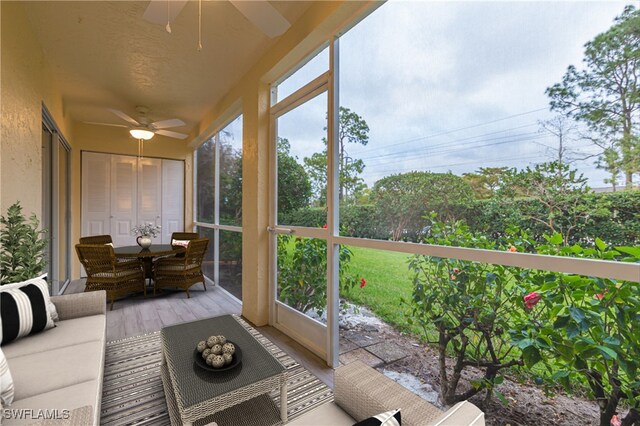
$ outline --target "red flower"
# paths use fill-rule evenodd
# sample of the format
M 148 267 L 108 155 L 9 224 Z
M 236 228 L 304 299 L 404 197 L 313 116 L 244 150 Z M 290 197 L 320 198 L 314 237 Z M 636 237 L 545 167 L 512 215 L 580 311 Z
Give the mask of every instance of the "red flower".
M 607 294 L 608 290 L 609 289 L 605 289 L 603 293 L 599 293 L 594 295 L 594 297 L 600 300 L 604 298 L 606 292 Z
M 324 229 L 327 229 L 328 228 L 327 224 L 325 224 L 321 227 Z
M 364 288 L 365 287 L 367 283 L 365 279 L 366 278 L 361 278 L 360 283 L 360 288 Z
M 532 292 L 523 297 L 523 298 L 525 306 L 527 309 L 531 309 L 541 300 L 541 296 L 536 292 Z
M 460 271 L 460 269 L 458 268 L 453 268 L 453 272 L 454 274 L 458 274 Z
M 610 425 L 613 426 L 621 426 L 622 422 L 619 416 L 617 415 L 612 416 L 612 417 L 610 421 Z

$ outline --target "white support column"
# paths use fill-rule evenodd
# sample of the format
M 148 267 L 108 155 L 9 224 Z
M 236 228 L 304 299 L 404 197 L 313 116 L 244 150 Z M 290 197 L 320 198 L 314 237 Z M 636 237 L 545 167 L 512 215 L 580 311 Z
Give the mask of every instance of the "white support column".
M 339 262 L 339 245 L 334 243 L 334 237 L 339 235 L 339 155 L 336 143 L 339 132 L 339 103 L 338 76 L 337 78 L 339 56 L 338 39 L 334 37 L 330 46 L 330 62 L 329 67 L 330 73 L 328 89 L 327 158 L 328 164 L 327 195 L 328 229 L 330 233 L 327 240 L 327 364 L 335 369 L 339 363 Z

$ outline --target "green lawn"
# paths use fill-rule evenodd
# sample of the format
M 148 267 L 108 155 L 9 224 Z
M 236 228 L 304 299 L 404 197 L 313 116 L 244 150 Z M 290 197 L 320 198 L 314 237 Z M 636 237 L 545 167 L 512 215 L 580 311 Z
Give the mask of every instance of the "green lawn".
M 402 253 L 353 247 L 348 247 L 352 250 L 353 254 L 350 264 L 351 271 L 359 277 L 364 277 L 368 284 L 363 288 L 355 287 L 345 296 L 353 302 L 357 304 L 366 306 L 382 319 L 399 330 L 416 334 L 421 334 L 421 329 L 409 326 L 406 320 L 410 312 L 409 306 L 401 302 L 402 298 L 409 300 L 412 294 L 411 274 L 408 268 L 408 261 L 412 255 Z

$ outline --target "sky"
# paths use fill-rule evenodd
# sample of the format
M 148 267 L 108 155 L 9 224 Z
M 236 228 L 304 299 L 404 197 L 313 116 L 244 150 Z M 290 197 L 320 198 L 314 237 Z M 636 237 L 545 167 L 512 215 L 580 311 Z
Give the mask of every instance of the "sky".
M 585 43 L 609 28 L 628 2 L 614 1 L 545 1 L 529 2 L 393 1 L 384 4 L 341 37 L 339 44 L 339 63 L 340 105 L 349 108 L 365 119 L 370 128 L 368 145 L 347 145 L 348 157 L 363 160 L 366 166 L 362 177 L 369 186 L 384 176 L 415 170 L 461 174 L 474 171 L 481 167 L 524 167 L 556 159 L 558 138 L 540 129 L 539 121 L 552 118 L 545 89 L 561 80 L 569 64 L 581 68 Z M 300 160 L 323 148 L 321 138 L 325 135 L 326 95 L 322 95 L 281 117 L 278 122 L 278 135 L 290 139 L 292 153 Z M 324 51 L 278 87 L 278 99 L 283 98 L 328 69 L 328 52 Z M 586 176 L 591 187 L 604 187 L 607 173 L 594 167 L 594 158 L 576 161 L 571 165 Z M 595 148 L 582 140 L 575 131 L 569 142 L 569 157 L 577 159 L 595 153 Z

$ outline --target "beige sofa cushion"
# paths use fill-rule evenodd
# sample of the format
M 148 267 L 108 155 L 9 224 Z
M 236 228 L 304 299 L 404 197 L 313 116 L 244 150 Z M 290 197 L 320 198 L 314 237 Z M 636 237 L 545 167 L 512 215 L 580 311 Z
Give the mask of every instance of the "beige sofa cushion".
M 89 405 L 95 408 L 95 400 L 96 396 L 101 390 L 100 384 L 97 380 L 93 380 L 30 397 L 14 402 L 10 408 L 11 410 L 30 409 L 40 409 L 59 410 L 72 410 Z M 21 421 L 16 419 L 5 418 L 1 426 L 28 425 L 34 424 L 34 420 L 25 420 Z M 97 421 L 94 419 L 85 425 L 93 424 L 98 425 Z
M 42 347 L 42 351 L 32 354 L 15 357 L 8 360 L 14 380 L 16 401 L 58 389 L 71 386 L 85 382 L 100 379 L 102 374 L 101 368 L 103 360 L 104 346 L 100 341 L 94 341 L 46 351 L 46 347 Z
M 341 425 L 350 426 L 354 424 L 355 420 L 345 413 L 342 409 L 332 402 L 333 403 L 326 403 L 306 413 L 289 423 L 290 426 L 343 426 Z
M 56 327 L 33 336 L 28 336 L 1 347 L 8 359 L 15 357 L 31 354 L 45 350 L 50 350 L 67 347 L 81 343 L 96 341 L 101 341 L 104 347 L 106 319 L 105 315 L 92 315 L 94 316 L 83 317 L 57 322 Z M 12 366 L 10 360 L 8 365 Z

